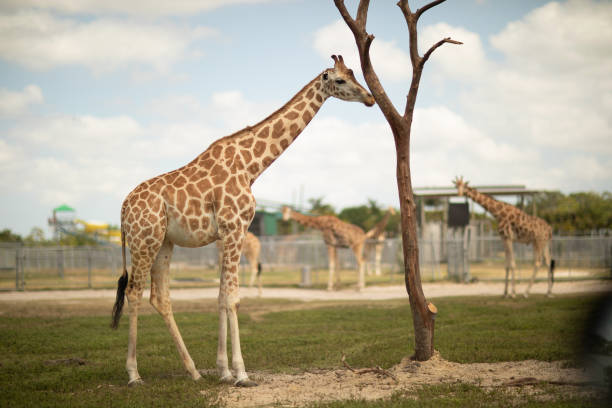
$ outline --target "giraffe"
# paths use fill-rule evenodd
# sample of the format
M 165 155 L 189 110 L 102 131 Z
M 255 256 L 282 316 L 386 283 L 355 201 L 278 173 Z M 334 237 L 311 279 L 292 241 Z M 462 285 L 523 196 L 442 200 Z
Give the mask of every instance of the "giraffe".
M 504 244 L 506 261 L 506 267 L 504 296 L 508 298 L 508 284 L 510 271 L 512 280 L 511 296 L 515 298 L 515 272 L 516 266 L 512 243 L 515 241 L 533 246 L 534 260 L 534 266 L 533 273 L 523 296 L 528 296 L 543 257 L 548 271 L 548 283 L 547 296 L 552 297 L 553 274 L 555 262 L 551 258 L 551 250 L 552 228 L 542 219 L 528 214 L 514 206 L 504 202 L 499 201 L 468 186 L 468 182 L 457 176 L 453 182 L 457 188 L 459 196 L 467 196 L 479 204 L 495 217 L 498 223 L 498 232 Z
M 222 243 L 222 258 L 218 301 L 219 329 L 216 366 L 222 382 L 232 383 L 237 386 L 256 386 L 248 377 L 241 352 L 237 312 L 239 303 L 238 267 L 244 238 L 255 211 L 255 200 L 250 187 L 260 174 L 274 162 L 302 131 L 328 98 L 332 96 L 348 101 L 357 101 L 371 107 L 375 102 L 373 96 L 357 82 L 351 70 L 345 66 L 342 57 L 333 55 L 334 66 L 321 72 L 282 107 L 260 122 L 216 141 L 187 165 L 143 182 L 128 194 L 122 205 L 121 218 L 123 273 L 119 280 L 111 327 L 117 328 L 126 296 L 128 300 L 129 312 L 128 350 L 126 364 L 130 386 L 142 383 L 137 367 L 136 350 L 138 313 L 144 287 L 149 275 L 151 279 L 150 303 L 164 319 L 186 370 L 195 381 L 201 377 L 184 343 L 174 319 L 169 294 L 169 266 L 174 245 L 189 247 L 200 247 L 218 240 Z M 232 348 L 232 373 L 228 367 L 227 344 L 228 321 Z M 131 273 L 127 271 L 125 259 L 126 245 L 131 253 Z
M 329 274 L 327 290 L 329 291 L 333 290 L 335 269 L 337 258 L 337 248 L 350 248 L 353 252 L 356 258 L 358 266 L 358 290 L 362 291 L 365 287 L 365 278 L 364 274 L 365 264 L 363 256 L 363 250 L 366 240 L 372 238 L 375 232 L 375 228 L 366 233 L 358 226 L 343 221 L 334 216 L 327 215 L 319 216 L 308 216 L 292 210 L 289 206 L 282 206 L 282 219 L 285 221 L 292 219 L 305 226 L 320 230 L 323 234 L 323 238 L 328 250 L 328 256 Z M 339 273 L 336 276 L 336 284 L 340 282 Z
M 374 227 L 375 232 L 372 234 L 372 238 L 366 242 L 365 249 L 365 254 L 371 254 L 371 251 L 374 250 L 375 258 L 374 266 L 375 268 L 375 275 L 380 276 L 381 274 L 381 270 L 382 252 L 384 248 L 385 234 L 385 229 L 390 217 L 395 214 L 395 210 L 390 206 L 383 217 Z M 370 275 L 371 273 L 370 263 L 366 263 L 367 274 Z M 366 255 L 365 258 L 367 259 L 370 257 Z M 377 242 L 370 242 L 374 240 Z
M 247 231 L 244 240 L 242 253 L 248 261 L 251 273 L 249 284 L 249 288 L 253 287 L 255 280 L 257 280 L 258 290 L 258 294 L 260 297 L 262 292 L 261 279 L 261 265 L 259 262 L 259 256 L 261 248 L 261 244 L 258 238 L 251 232 Z M 215 241 L 218 249 L 219 261 L 220 266 L 222 262 L 222 246 L 221 241 Z

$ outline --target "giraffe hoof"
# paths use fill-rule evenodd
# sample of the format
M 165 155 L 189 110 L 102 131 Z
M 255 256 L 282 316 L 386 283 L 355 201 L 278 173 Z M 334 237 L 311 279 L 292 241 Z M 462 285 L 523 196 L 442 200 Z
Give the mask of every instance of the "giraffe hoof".
M 236 381 L 234 385 L 238 387 L 255 387 L 259 385 L 255 382 L 247 378 L 242 380 Z
M 133 380 L 132 380 L 128 382 L 128 387 L 135 387 L 139 386 L 144 385 L 144 381 L 140 378 L 138 378 Z
M 554 298 L 555 297 L 552 293 L 548 293 L 547 296 L 549 298 Z
M 525 293 L 523 294 L 524 298 L 528 298 L 529 296 L 529 294 L 527 293 Z
M 228 376 L 226 376 L 219 379 L 220 383 L 227 384 L 234 384 L 236 381 L 234 377 L 230 375 Z

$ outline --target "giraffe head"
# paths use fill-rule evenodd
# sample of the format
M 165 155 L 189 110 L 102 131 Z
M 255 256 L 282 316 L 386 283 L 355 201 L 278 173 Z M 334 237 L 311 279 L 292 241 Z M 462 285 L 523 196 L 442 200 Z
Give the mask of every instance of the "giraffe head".
M 291 211 L 290 207 L 286 206 L 283 206 L 281 210 L 282 214 L 282 220 L 284 221 L 288 221 L 290 218 Z
M 458 177 L 456 177 L 453 181 L 454 184 L 457 189 L 458 195 L 462 197 L 465 193 L 465 189 L 468 185 L 468 181 L 464 181 L 462 176 Z
M 353 71 L 345 66 L 341 55 L 332 55 L 332 58 L 335 62 L 334 67 L 327 69 L 321 74 L 320 78 L 322 85 L 322 90 L 329 96 L 333 96 L 343 100 L 361 102 L 368 106 L 373 106 L 375 101 L 372 95 L 361 85 L 357 81 L 354 76 Z

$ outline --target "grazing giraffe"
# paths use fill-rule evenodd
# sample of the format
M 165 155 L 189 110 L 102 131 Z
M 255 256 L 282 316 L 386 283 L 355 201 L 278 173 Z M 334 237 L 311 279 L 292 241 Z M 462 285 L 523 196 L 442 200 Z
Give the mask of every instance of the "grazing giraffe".
M 358 267 L 358 290 L 362 291 L 365 287 L 365 264 L 363 256 L 363 250 L 366 240 L 372 238 L 376 231 L 376 227 L 366 233 L 358 226 L 345 222 L 334 216 L 329 215 L 317 216 L 308 216 L 292 210 L 289 206 L 282 206 L 282 219 L 285 221 L 292 219 L 307 227 L 318 229 L 323 233 L 323 238 L 328 250 L 328 256 L 329 274 L 327 290 L 330 291 L 334 289 L 334 277 L 337 258 L 337 248 L 350 248 L 353 252 L 356 258 Z M 336 275 L 336 285 L 340 282 L 339 271 Z
M 382 252 L 384 248 L 385 234 L 385 230 L 390 217 L 395 214 L 395 210 L 390 206 L 383 217 L 373 228 L 374 232 L 370 240 L 366 241 L 365 250 L 365 254 L 370 254 L 373 249 L 375 257 L 374 260 L 375 275 L 380 276 L 381 274 Z M 366 263 L 367 274 L 370 275 L 371 273 L 370 263 Z M 370 257 L 366 255 L 365 258 L 367 259 Z
M 459 196 L 467 196 L 487 210 L 498 221 L 498 232 L 504 244 L 505 249 L 506 267 L 504 296 L 508 297 L 508 283 L 510 271 L 512 281 L 511 296 L 515 298 L 515 272 L 516 266 L 512 243 L 515 241 L 533 246 L 534 262 L 534 267 L 532 276 L 524 294 L 527 298 L 543 257 L 548 271 L 548 283 L 547 296 L 552 297 L 553 276 L 555 263 L 551 258 L 551 251 L 552 229 L 549 224 L 540 218 L 528 214 L 514 206 L 504 202 L 499 201 L 468 186 L 468 182 L 458 177 L 453 181 L 458 191 Z
M 248 261 L 251 273 L 249 284 L 250 289 L 252 287 L 257 279 L 258 291 L 258 295 L 261 296 L 262 289 L 261 282 L 261 265 L 259 262 L 259 257 L 261 248 L 261 244 L 258 238 L 252 233 L 247 231 L 243 245 L 242 253 Z M 221 241 L 217 241 L 216 244 L 218 249 L 219 261 L 220 266 L 222 262 L 222 246 Z
M 219 332 L 216 366 L 223 382 L 232 382 L 238 386 L 256 386 L 248 377 L 241 353 L 237 312 L 239 301 L 238 268 L 244 238 L 255 211 L 255 200 L 250 187 L 256 179 L 295 139 L 311 120 L 328 97 L 333 96 L 344 100 L 361 102 L 370 107 L 375 103 L 373 96 L 356 81 L 352 71 L 345 66 L 341 56 L 332 56 L 336 64 L 318 75 L 281 108 L 260 122 L 214 142 L 191 162 L 176 170 L 160 175 L 142 183 L 129 193 L 122 205 L 121 222 L 123 261 L 123 274 L 119 280 L 116 300 L 113 310 L 112 328 L 118 325 L 125 297 L 129 303 L 129 337 L 126 367 L 130 385 L 142 383 L 137 367 L 136 350 L 138 313 L 143 292 L 149 273 L 151 277 L 150 303 L 162 316 L 170 332 L 186 369 L 195 381 L 201 377 L 183 341 L 173 316 L 169 293 L 169 266 L 174 245 L 189 247 L 200 247 L 219 240 L 223 247 L 218 301 L 219 309 Z M 232 347 L 232 365 L 234 373 L 229 370 L 227 352 L 227 332 L 228 320 Z M 129 275 L 125 265 L 125 245 L 130 249 L 132 269 Z

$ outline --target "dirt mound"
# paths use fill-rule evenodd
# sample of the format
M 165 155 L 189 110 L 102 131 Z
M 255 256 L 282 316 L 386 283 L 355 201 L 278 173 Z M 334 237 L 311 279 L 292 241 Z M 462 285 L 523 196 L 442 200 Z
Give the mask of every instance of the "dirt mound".
M 395 392 L 403 390 L 409 391 L 417 386 L 459 382 L 486 387 L 508 387 L 539 382 L 545 382 L 573 388 L 587 380 L 581 369 L 565 368 L 563 362 L 545 362 L 532 360 L 512 362 L 463 364 L 446 361 L 437 354 L 427 362 L 417 362 L 406 359 L 394 367 L 388 370 L 396 379 L 390 376 L 374 372 L 359 374 L 346 368 L 305 373 L 296 375 L 255 373 L 250 377 L 259 383 L 259 387 L 249 388 L 228 387 L 221 395 L 222 403 L 228 407 L 246 407 L 279 404 L 286 406 L 299 406 L 314 402 L 323 402 L 350 399 L 376 400 L 390 397 Z

